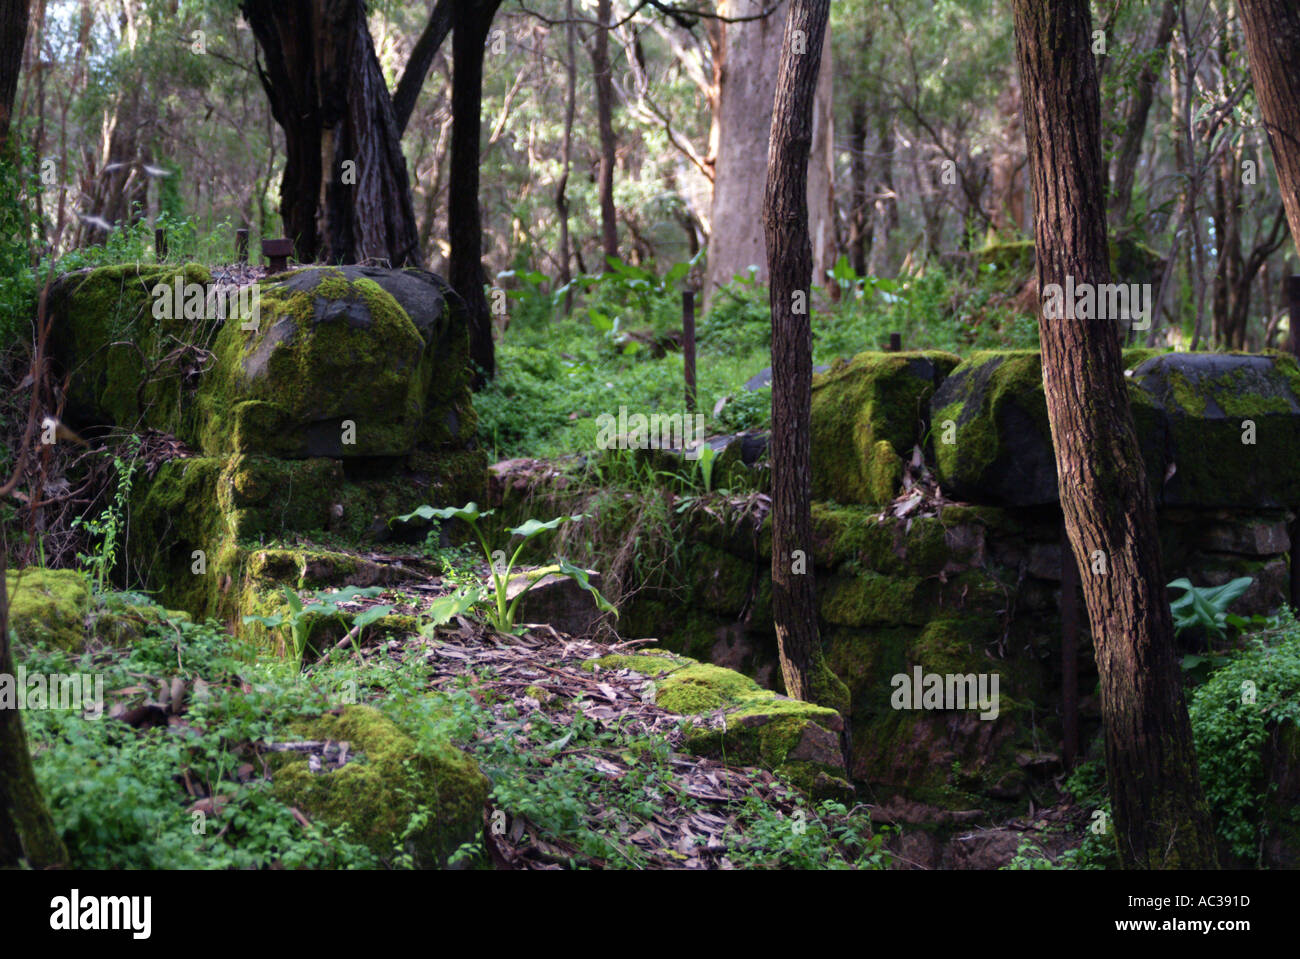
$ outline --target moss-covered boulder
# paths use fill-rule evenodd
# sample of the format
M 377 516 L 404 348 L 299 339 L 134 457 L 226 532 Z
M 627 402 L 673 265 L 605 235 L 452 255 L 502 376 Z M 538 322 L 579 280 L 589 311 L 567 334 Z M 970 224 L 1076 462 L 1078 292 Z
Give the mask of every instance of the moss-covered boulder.
M 908 353 L 862 353 L 812 379 L 811 444 L 814 498 L 878 506 L 893 499 L 899 489 L 905 458 L 924 436 L 931 398 L 941 381 L 959 362 L 958 358 L 939 351 Z
M 200 441 L 209 454 L 240 452 L 291 458 L 328 457 L 400 456 L 413 449 L 422 420 L 433 364 L 427 360 L 425 337 L 389 292 L 368 276 L 351 277 L 343 268 L 308 268 L 260 284 L 259 318 L 254 330 L 237 318 L 226 321 L 216 340 L 216 364 L 201 388 L 201 401 L 207 413 Z
M 409 854 L 418 868 L 436 868 L 445 865 L 452 852 L 481 835 L 484 808 L 491 785 L 473 760 L 447 742 L 419 743 L 371 706 L 349 706 L 338 715 L 328 714 L 294 724 L 288 736 L 300 740 L 346 742 L 350 745 L 348 761 L 340 768 L 314 772 L 307 757 L 290 760 L 273 771 L 273 792 L 282 801 L 303 811 L 310 818 L 337 828 L 347 827 L 353 840 L 362 842 L 384 861 L 401 853 Z
M 1164 354 L 1146 360 L 1132 369 L 1130 393 L 1144 449 L 1154 447 L 1153 455 L 1147 455 L 1148 468 L 1160 458 L 1170 476 L 1158 487 L 1162 505 L 1206 507 L 1291 507 L 1300 503 L 1300 371 L 1293 356 L 1274 353 L 1262 355 L 1225 354 Z
M 9 625 L 20 641 L 52 646 L 75 652 L 83 649 L 87 636 L 87 620 L 92 608 L 92 595 L 87 577 L 79 571 L 30 567 L 5 572 L 9 605 Z
M 1055 463 L 1042 380 L 1041 357 L 1037 351 L 978 351 L 954 369 L 932 398 L 933 449 L 938 479 L 949 494 L 974 501 L 1013 505 L 1038 505 L 1056 502 L 1058 496 Z
M 52 284 L 48 306 L 54 318 L 50 347 L 59 373 L 68 377 L 69 389 L 64 419 L 81 429 L 99 426 L 116 426 L 131 430 L 154 427 L 192 444 L 196 440 L 200 419 L 195 394 L 210 359 L 208 355 L 228 303 L 207 269 L 197 264 L 178 266 L 132 264 L 69 272 Z
M 629 669 L 654 679 L 656 704 L 679 715 L 701 717 L 689 730 L 685 745 L 693 752 L 738 764 L 758 766 L 783 775 L 814 796 L 842 798 L 853 794 L 846 778 L 840 736 L 845 724 L 837 710 L 783 697 L 735 671 L 659 650 L 644 650 L 634 655 L 610 655 L 590 662 L 588 668 Z
M 1160 506 L 1259 508 L 1292 506 L 1300 501 L 1300 371 L 1293 357 L 1283 354 L 1155 354 L 1147 350 L 1129 350 L 1124 355 L 1129 397 L 1147 474 Z M 1037 351 L 977 352 L 955 369 L 935 394 L 931 404 L 936 472 L 949 494 L 976 502 L 1010 506 L 1040 506 L 1058 502 L 1057 475 L 1041 375 L 1041 357 Z

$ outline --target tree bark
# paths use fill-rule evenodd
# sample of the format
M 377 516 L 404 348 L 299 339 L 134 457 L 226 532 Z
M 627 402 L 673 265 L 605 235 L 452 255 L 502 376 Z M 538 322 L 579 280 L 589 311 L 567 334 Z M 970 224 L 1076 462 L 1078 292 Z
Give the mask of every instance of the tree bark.
M 597 108 L 600 149 L 600 161 L 598 181 L 603 255 L 608 258 L 618 258 L 617 216 L 613 193 L 617 143 L 613 128 L 612 117 L 614 93 L 609 55 L 609 32 L 612 19 L 612 0 L 597 0 L 597 19 L 600 25 L 596 29 L 592 49 L 592 64 L 597 97 Z
M 455 0 L 438 0 L 430 15 L 430 19 L 412 51 L 392 98 L 393 109 L 397 124 L 399 137 L 404 133 L 418 98 L 419 92 L 440 48 L 452 26 L 452 5 Z
M 63 844 L 49 816 L 37 785 L 19 709 L 0 709 L 0 869 L 19 868 L 24 861 L 33 868 L 47 868 L 65 862 L 67 857 Z M 0 548 L 0 676 L 15 676 L 15 671 L 9 639 L 7 582 L 3 550 Z
M 572 280 L 567 186 L 572 164 L 572 135 L 576 109 L 576 26 L 574 22 L 573 0 L 566 0 L 566 97 L 562 149 L 562 170 L 556 189 L 556 205 L 559 224 L 559 253 L 560 267 L 559 284 L 566 288 L 564 311 L 566 315 L 572 311 L 573 291 L 569 285 Z
M 495 375 L 495 355 L 490 312 L 484 290 L 485 276 L 482 264 L 482 236 L 479 198 L 480 126 L 484 48 L 500 0 L 456 0 L 453 25 L 452 141 L 449 180 L 448 221 L 450 247 L 449 282 L 464 300 L 469 328 L 471 360 L 480 368 L 473 381 L 478 388 Z
M 1300 72 L 1296 69 L 1300 60 L 1300 9 L 1293 0 L 1238 0 L 1256 98 L 1269 139 L 1293 241 L 1300 247 Z M 1291 336 L 1295 338 L 1297 322 L 1293 317 Z
M 323 186 L 320 214 L 326 244 L 321 258 L 338 264 L 373 260 L 393 267 L 423 266 L 407 168 L 400 144 L 400 130 L 369 31 L 362 0 L 323 0 L 321 41 L 316 48 L 321 104 L 321 143 Z
M 1131 204 L 1135 173 L 1159 76 L 1159 70 L 1172 37 L 1177 13 L 1177 0 L 1165 0 L 1151 46 L 1145 51 L 1148 61 L 1139 74 L 1135 90 L 1124 113 L 1124 133 L 1115 155 L 1109 212 L 1109 219 L 1122 227 L 1127 217 Z
M 1122 863 L 1129 868 L 1201 868 L 1217 866 L 1214 836 L 1201 788 L 1174 645 L 1171 613 L 1165 594 L 1154 505 L 1127 398 L 1120 348 L 1120 328 L 1115 319 L 1074 319 L 1072 308 L 1063 319 L 1039 318 L 1044 382 L 1066 528 L 1080 570 L 1101 684 L 1108 776 L 1118 850 Z M 1087 0 L 1013 0 L 1035 218 L 1039 291 L 1051 284 L 1109 283 L 1098 81 L 1091 47 L 1091 17 Z
M 274 117 L 286 137 L 286 164 L 281 186 L 281 214 L 285 232 L 295 243 L 295 255 L 300 262 L 350 263 L 369 259 L 394 266 L 423 265 L 408 175 L 400 144 L 402 128 L 385 84 L 367 24 L 363 0 L 244 0 L 240 7 L 263 53 L 258 72 Z M 413 104 L 414 93 L 409 83 L 405 94 Z
M 728 284 L 738 274 L 747 275 L 750 266 L 758 267 L 756 278 L 760 283 L 767 279 L 763 230 L 753 213 L 762 205 L 767 165 L 775 79 L 779 66 L 780 34 L 789 7 L 766 0 L 720 0 L 717 12 L 728 17 L 758 17 L 770 9 L 771 13 L 760 19 L 718 24 L 717 48 L 721 54 L 715 65 L 718 92 L 711 130 L 714 175 L 705 289 L 706 306 L 716 288 Z M 829 108 L 833 90 L 829 49 L 824 45 L 818 84 L 807 178 L 810 238 L 813 245 L 813 271 L 818 282 L 823 282 L 834 257 L 830 172 L 834 143 Z
M 3 0 L 0 4 L 0 152 L 6 147 L 26 39 L 29 13 L 29 0 Z
M 872 241 L 872 212 L 867 200 L 867 105 L 864 98 L 859 96 L 853 104 L 850 122 L 850 144 L 851 156 L 850 167 L 851 189 L 849 249 L 850 262 L 856 274 L 862 276 L 866 274 Z
M 813 133 L 813 108 L 830 0 L 791 0 L 776 82 L 763 207 L 772 330 L 772 435 L 773 612 L 786 691 L 790 696 L 848 711 L 848 692 L 824 664 L 819 637 L 811 545 L 810 403 L 812 342 L 809 304 L 812 273 L 812 246 L 808 228 L 807 172 Z M 796 52 L 796 40 L 807 52 Z

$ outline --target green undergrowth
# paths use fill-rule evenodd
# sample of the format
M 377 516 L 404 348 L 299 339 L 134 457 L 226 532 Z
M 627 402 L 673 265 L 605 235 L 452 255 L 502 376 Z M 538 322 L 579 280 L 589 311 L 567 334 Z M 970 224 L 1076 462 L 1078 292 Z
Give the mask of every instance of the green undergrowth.
M 371 815 L 342 799 L 342 818 L 314 814 L 306 827 L 278 792 L 273 770 L 283 767 L 284 754 L 269 754 L 272 781 L 248 772 L 260 762 L 248 747 L 299 737 L 365 740 L 348 726 L 359 706 L 375 707 L 374 721 L 389 724 L 411 758 L 392 767 L 447 761 L 449 745 L 460 748 L 492 782 L 488 807 L 526 820 L 546 841 L 574 851 L 573 867 L 640 868 L 646 860 L 626 838 L 652 818 L 672 787 L 672 749 L 664 738 L 574 712 L 571 723 L 555 723 L 543 710 L 510 716 L 505 735 L 481 735 L 495 726 L 490 674 L 465 673 L 438 692 L 428 690 L 429 668 L 423 657 L 385 655 L 362 665 L 340 649 L 303 673 L 288 659 L 273 657 L 210 622 L 198 623 L 154 609 L 127 647 L 92 644 L 82 653 L 35 640 L 15 642 L 16 660 L 30 673 L 82 673 L 102 676 L 105 714 L 93 720 L 74 710 L 28 709 L 24 718 L 39 784 L 74 868 L 407 868 L 421 864 L 405 837 L 423 835 L 436 813 L 421 803 L 384 824 L 387 846 L 376 844 Z M 732 808 L 727 854 L 734 865 L 779 868 L 885 868 L 882 836 L 871 834 L 866 814 L 834 803 L 813 804 L 793 789 L 779 806 L 753 795 Z M 107 715 L 120 691 L 128 704 L 156 699 L 175 676 L 186 684 L 186 709 L 170 724 L 139 730 Z M 480 841 L 463 843 L 449 859 L 454 866 L 485 866 L 486 854 Z M 592 765 L 602 751 L 618 755 L 630 772 L 615 780 Z M 675 795 L 682 809 L 717 812 L 717 804 Z M 187 780 L 220 807 L 197 812 Z M 146 609 L 149 600 L 137 594 L 110 594 L 114 602 Z M 363 761 L 385 769 L 396 760 L 381 751 Z
M 680 292 L 665 281 L 677 266 L 659 276 L 653 270 L 580 278 L 573 313 L 566 315 L 539 275 L 515 276 L 509 293 L 511 322 L 497 348 L 498 375 L 475 399 L 482 443 L 498 459 L 526 456 L 549 457 L 594 450 L 601 413 L 617 417 L 621 405 L 631 414 L 684 413 L 684 360 L 678 348 L 656 349 L 649 341 L 681 330 Z M 895 280 L 854 276 L 842 263 L 837 280 L 831 280 L 813 296 L 814 363 L 822 365 L 869 350 L 885 348 L 893 331 L 901 334 L 905 350 L 937 349 L 965 353 L 973 349 L 1036 348 L 1037 328 L 1033 319 L 1016 311 L 1008 294 L 1009 278 L 988 267 L 958 274 L 937 269 Z M 769 365 L 771 328 L 766 288 L 742 277 L 715 293 L 706 311 L 697 311 L 697 404 L 711 433 L 767 427 L 770 416 L 770 390 L 747 393 L 742 384 Z M 843 291 L 833 302 L 828 289 L 837 284 Z M 714 415 L 717 403 L 730 396 L 730 400 Z

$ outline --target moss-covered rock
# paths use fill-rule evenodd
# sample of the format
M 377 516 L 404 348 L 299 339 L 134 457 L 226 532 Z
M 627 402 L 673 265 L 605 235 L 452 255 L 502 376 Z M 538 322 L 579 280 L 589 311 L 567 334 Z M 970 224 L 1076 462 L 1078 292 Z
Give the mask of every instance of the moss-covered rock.
M 352 757 L 343 767 L 314 773 L 305 757 L 284 763 L 273 772 L 273 792 L 282 801 L 303 811 L 310 818 L 335 827 L 348 827 L 354 840 L 362 842 L 385 861 L 401 851 L 410 855 L 418 868 L 443 867 L 452 853 L 481 834 L 483 811 L 491 785 L 472 760 L 449 743 L 416 745 L 416 741 L 378 711 L 366 706 L 349 706 L 338 715 L 328 714 L 292 725 L 293 738 L 350 743 Z
M 1057 490 L 1055 463 L 1042 380 L 1041 357 L 1037 351 L 988 351 L 975 353 L 952 371 L 932 398 L 933 446 L 937 477 L 951 495 L 978 502 L 1017 505 L 1034 505 L 1056 502 Z
M 248 330 L 237 317 L 224 323 L 215 344 L 216 363 L 200 389 L 200 402 L 207 415 L 200 438 L 208 454 L 239 452 L 292 458 L 317 457 L 401 456 L 414 447 L 432 371 L 420 331 L 393 297 L 369 277 L 350 278 L 341 268 L 311 268 L 260 283 L 260 315 L 256 330 Z
M 784 775 L 814 796 L 843 798 L 853 793 L 844 776 L 844 760 L 839 741 L 844 721 L 837 710 L 779 696 L 738 672 L 658 650 L 644 650 L 637 654 L 605 656 L 588 664 L 588 668 L 630 669 L 654 679 L 657 705 L 679 715 L 704 717 L 721 712 L 726 718 L 721 725 L 703 720 L 691 726 L 685 744 L 690 751 L 733 763 L 758 766 Z
M 1293 356 L 1278 353 L 1269 355 L 1167 354 L 1150 358 L 1132 370 L 1131 384 L 1152 400 L 1147 408 L 1135 401 L 1135 412 L 1143 442 L 1155 446 L 1174 470 L 1158 491 L 1161 503 L 1168 506 L 1290 507 L 1300 503 L 1300 371 Z M 1149 470 L 1154 456 L 1147 456 Z
M 75 426 L 117 426 L 130 430 L 156 428 L 194 443 L 200 422 L 195 392 L 206 364 L 204 357 L 223 321 L 209 270 L 196 264 L 177 266 L 129 264 L 66 273 L 51 286 L 49 305 L 55 319 L 50 346 L 57 365 L 70 376 L 65 418 Z
M 959 362 L 957 356 L 937 351 L 913 353 L 864 353 L 815 377 L 812 385 L 811 435 L 814 498 L 875 506 L 892 500 L 898 490 L 905 458 L 924 435 L 930 398 L 941 381 Z
M 75 652 L 84 648 L 87 636 L 87 620 L 92 604 L 91 590 L 86 576 L 79 571 L 29 567 L 5 572 L 9 605 L 9 626 L 21 642 L 52 646 Z

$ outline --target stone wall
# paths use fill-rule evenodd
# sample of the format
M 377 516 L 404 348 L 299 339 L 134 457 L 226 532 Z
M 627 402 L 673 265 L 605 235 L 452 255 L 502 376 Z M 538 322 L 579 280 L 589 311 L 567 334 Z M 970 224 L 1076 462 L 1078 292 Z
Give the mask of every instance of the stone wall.
M 817 582 L 820 627 L 828 662 L 851 689 L 852 776 L 880 802 L 898 796 L 927 807 L 992 815 L 1016 809 L 1062 770 L 1062 518 L 1037 352 L 978 353 L 964 361 L 945 353 L 862 354 L 813 378 L 814 536 L 808 554 Z M 1251 575 L 1252 587 L 1232 608 L 1240 614 L 1268 613 L 1290 598 L 1290 525 L 1300 498 L 1300 373 L 1290 356 L 1181 355 L 1130 350 L 1125 357 L 1140 441 L 1157 500 L 1167 582 L 1184 576 L 1200 587 Z M 754 435 L 719 440 L 715 485 L 731 492 L 693 503 L 674 520 L 675 556 L 656 572 L 633 584 L 617 628 L 624 636 L 654 636 L 679 652 L 745 672 L 774 689 L 782 687 L 770 607 L 770 527 L 761 498 L 768 478 Z M 981 719 L 974 709 L 894 709 L 895 678 L 919 668 L 926 674 L 998 674 L 1000 705 L 996 719 Z M 492 468 L 491 497 L 508 517 L 581 507 L 579 487 L 562 469 L 515 463 Z M 1082 601 L 1077 667 L 1081 742 L 1087 745 L 1101 729 L 1097 679 Z M 610 509 L 601 502 L 602 524 L 633 524 L 636 508 Z M 672 454 L 652 450 L 639 453 L 664 470 L 674 469 Z
M 322 541 L 352 544 L 385 531 L 390 518 L 428 500 L 463 502 L 481 496 L 487 457 L 476 445 L 477 423 L 469 390 L 468 331 L 459 300 L 436 275 L 422 271 L 350 267 L 307 267 L 256 282 L 257 315 L 232 315 L 219 304 L 221 277 L 193 264 L 185 266 L 121 266 L 67 274 L 50 292 L 56 318 L 52 355 L 71 385 L 64 417 L 88 437 L 107 431 L 143 435 L 150 467 L 136 477 L 132 494 L 127 558 L 133 575 L 167 605 L 232 621 L 265 606 L 276 584 L 325 585 L 346 568 L 349 581 L 382 580 L 387 571 L 358 569 L 365 561 L 320 545 Z

